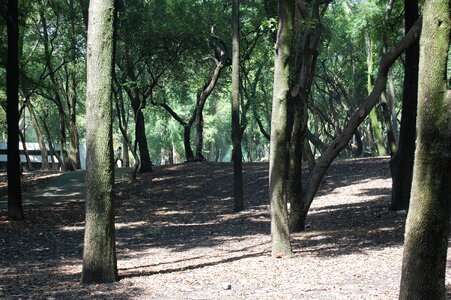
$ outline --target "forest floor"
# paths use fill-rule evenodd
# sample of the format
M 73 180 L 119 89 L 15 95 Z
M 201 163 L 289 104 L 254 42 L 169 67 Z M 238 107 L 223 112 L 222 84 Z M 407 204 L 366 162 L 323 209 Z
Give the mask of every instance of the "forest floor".
M 7 222 L 5 207 L 0 210 L 0 298 L 7 299 L 267 299 L 397 299 L 400 279 L 405 214 L 389 211 L 391 180 L 386 157 L 338 161 L 332 165 L 323 181 L 309 213 L 307 231 L 293 235 L 292 242 L 295 256 L 277 259 L 270 256 L 270 232 L 268 196 L 268 163 L 244 164 L 246 210 L 237 214 L 233 214 L 233 170 L 231 164 L 219 163 L 197 163 L 155 167 L 154 173 L 141 175 L 135 183 L 127 183 L 124 179 L 117 183 L 116 196 L 117 257 L 120 281 L 114 284 L 84 285 L 79 283 L 81 271 L 83 243 L 84 205 L 82 197 L 67 196 L 67 201 L 25 205 L 26 220 L 22 222 Z M 451 300 L 451 261 L 447 260 L 447 297 Z M 45 187 L 46 182 L 40 184 L 38 177 L 29 182 L 25 176 L 24 186 Z

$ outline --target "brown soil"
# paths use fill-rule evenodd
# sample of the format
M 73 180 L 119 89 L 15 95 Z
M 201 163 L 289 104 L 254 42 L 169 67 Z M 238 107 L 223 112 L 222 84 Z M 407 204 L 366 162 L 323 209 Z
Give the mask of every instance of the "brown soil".
M 26 221 L 13 223 L 6 220 L 3 212 L 0 221 L 0 298 L 71 299 L 350 299 L 397 299 L 399 287 L 405 214 L 388 211 L 391 184 L 387 159 L 358 159 L 338 162 L 331 167 L 312 206 L 308 220 L 308 231 L 293 235 L 294 257 L 277 259 L 270 257 L 270 244 L 267 187 L 268 175 L 266 163 L 246 164 L 244 168 L 246 211 L 233 215 L 232 183 L 233 171 L 230 164 L 198 163 L 156 167 L 153 174 L 142 176 L 134 184 L 122 183 L 117 189 L 117 252 L 120 281 L 114 284 L 94 285 L 80 285 L 80 278 L 83 240 L 84 205 L 81 201 L 50 205 L 26 206 Z M 448 296 L 451 300 L 451 263 L 448 263 L 447 276 Z

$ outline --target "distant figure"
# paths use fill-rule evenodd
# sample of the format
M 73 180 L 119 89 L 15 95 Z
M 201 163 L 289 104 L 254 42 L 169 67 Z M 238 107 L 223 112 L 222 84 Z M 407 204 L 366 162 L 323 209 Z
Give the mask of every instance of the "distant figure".
M 122 163 L 117 167 L 122 167 L 123 163 L 122 154 L 122 148 L 123 147 L 119 146 L 116 151 L 115 154 L 115 160 L 114 164 L 116 165 L 119 160 Z

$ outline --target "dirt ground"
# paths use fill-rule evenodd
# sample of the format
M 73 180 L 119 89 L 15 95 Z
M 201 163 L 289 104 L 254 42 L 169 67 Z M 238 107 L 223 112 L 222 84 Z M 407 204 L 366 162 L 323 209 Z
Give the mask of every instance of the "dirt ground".
M 6 212 L 2 209 L 0 220 L 0 298 L 11 299 L 397 299 L 399 287 L 405 215 L 387 210 L 389 204 L 391 182 L 387 158 L 340 161 L 332 165 L 322 184 L 309 214 L 307 231 L 293 235 L 292 243 L 295 254 L 292 258 L 275 259 L 270 256 L 270 247 L 268 203 L 268 165 L 264 163 L 245 164 L 244 170 L 246 211 L 233 215 L 233 171 L 230 164 L 200 163 L 156 167 L 153 174 L 142 176 L 133 184 L 123 182 L 117 186 L 116 215 L 118 268 L 121 280 L 115 284 L 83 285 L 79 283 L 82 259 L 84 214 L 83 201 L 25 206 L 26 221 L 13 223 L 6 220 Z M 448 299 L 451 299 L 451 263 L 448 259 L 447 280 Z

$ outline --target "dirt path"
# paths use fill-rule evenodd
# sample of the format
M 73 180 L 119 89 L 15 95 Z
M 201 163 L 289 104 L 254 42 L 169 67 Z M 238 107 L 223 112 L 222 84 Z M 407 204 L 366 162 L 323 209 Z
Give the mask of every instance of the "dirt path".
M 85 286 L 79 284 L 81 268 L 84 210 L 83 200 L 58 202 L 51 204 L 26 206 L 27 221 L 13 224 L 0 217 L 0 298 L 73 299 L 396 299 L 399 287 L 405 215 L 387 211 L 391 185 L 387 159 L 362 159 L 334 164 L 325 178 L 309 215 L 309 230 L 293 236 L 294 258 L 274 259 L 270 257 L 270 247 L 267 184 L 268 178 L 267 163 L 245 164 L 245 194 L 247 210 L 239 214 L 233 214 L 232 191 L 233 171 L 229 164 L 204 163 L 157 167 L 152 175 L 140 178 L 135 184 L 119 184 L 117 198 L 117 252 L 120 281 L 114 284 Z M 447 270 L 448 295 L 451 300 L 451 261 Z

